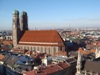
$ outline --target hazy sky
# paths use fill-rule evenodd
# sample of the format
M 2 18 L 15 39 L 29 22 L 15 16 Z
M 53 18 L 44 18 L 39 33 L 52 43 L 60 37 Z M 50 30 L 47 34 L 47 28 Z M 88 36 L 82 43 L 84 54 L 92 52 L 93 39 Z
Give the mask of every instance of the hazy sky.
M 33 28 L 41 29 L 45 29 L 47 28 L 52 29 L 57 28 L 74 27 L 100 27 L 100 0 L 0 0 L 0 30 L 3 29 L 11 29 L 12 27 L 12 14 L 13 10 L 17 10 L 21 13 L 22 11 L 26 11 L 28 14 L 28 24 L 30 29 L 35 29 Z

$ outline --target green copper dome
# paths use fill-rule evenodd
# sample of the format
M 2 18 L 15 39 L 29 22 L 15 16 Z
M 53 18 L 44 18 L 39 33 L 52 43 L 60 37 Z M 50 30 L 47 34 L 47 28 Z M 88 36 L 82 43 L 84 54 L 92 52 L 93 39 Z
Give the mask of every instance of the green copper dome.
M 26 15 L 28 14 L 24 11 L 22 11 L 21 15 Z
M 14 14 L 19 14 L 19 11 L 15 10 L 11 13 Z

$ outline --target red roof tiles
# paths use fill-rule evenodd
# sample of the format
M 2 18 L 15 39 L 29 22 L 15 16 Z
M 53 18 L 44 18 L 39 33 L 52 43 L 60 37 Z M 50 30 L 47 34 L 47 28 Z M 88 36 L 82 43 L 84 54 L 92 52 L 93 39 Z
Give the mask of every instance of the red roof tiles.
M 30 75 L 37 75 L 35 70 L 31 70 L 33 71 L 23 72 L 23 74 Z
M 95 53 L 95 50 L 91 49 L 92 50 L 84 50 L 81 48 L 80 47 L 78 51 L 82 54 L 85 55 L 86 54 L 87 55 L 93 53 Z
M 68 65 L 68 64 L 64 62 L 60 62 L 58 65 L 64 69 L 68 68 L 70 65 Z
M 3 44 L 6 45 L 12 44 L 12 41 L 4 41 Z
M 58 32 L 55 30 L 34 30 L 30 31 L 25 31 L 25 32 L 21 38 L 19 42 L 44 42 L 47 43 L 45 42 L 52 43 L 56 43 L 57 42 L 62 43 L 63 41 L 60 36 Z
M 38 70 L 37 69 L 37 73 L 36 70 L 24 72 L 23 74 L 30 75 L 49 75 L 55 73 L 59 71 L 63 71 L 61 70 L 66 69 L 70 66 L 66 63 L 64 62 L 62 62 L 58 64 L 52 64 L 48 66 L 44 67 L 46 68 L 42 68 Z
M 4 57 L 4 55 L 0 54 L 0 59 L 1 61 Z
M 37 75 L 48 75 L 62 70 L 62 68 L 57 65 L 50 65 L 52 66 L 48 66 L 41 70 L 39 70 L 41 71 L 37 73 Z M 43 74 L 43 73 L 44 73 L 45 74 Z

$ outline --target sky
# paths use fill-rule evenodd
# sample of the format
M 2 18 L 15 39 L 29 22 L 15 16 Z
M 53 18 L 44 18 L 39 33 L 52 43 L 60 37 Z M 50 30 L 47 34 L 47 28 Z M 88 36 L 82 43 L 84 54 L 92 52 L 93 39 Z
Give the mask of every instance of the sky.
M 28 23 L 29 29 L 49 29 L 62 28 L 75 27 L 73 28 L 82 27 L 100 27 L 100 0 L 0 0 L 0 30 L 7 29 L 12 29 L 12 13 L 14 10 L 18 10 L 20 14 L 22 11 L 26 11 L 28 15 Z

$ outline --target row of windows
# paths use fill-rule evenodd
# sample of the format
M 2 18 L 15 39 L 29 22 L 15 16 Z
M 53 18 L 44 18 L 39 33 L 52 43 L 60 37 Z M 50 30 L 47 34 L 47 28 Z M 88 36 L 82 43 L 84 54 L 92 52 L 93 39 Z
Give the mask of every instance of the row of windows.
M 56 47 L 53 47 L 53 49 L 49 47 L 27 47 L 23 46 L 25 47 L 20 46 L 17 48 L 22 49 L 33 50 L 40 51 L 42 53 L 48 53 L 49 54 L 56 53 L 57 49 L 56 51 Z M 52 52 L 52 50 L 53 50 L 53 51 Z

